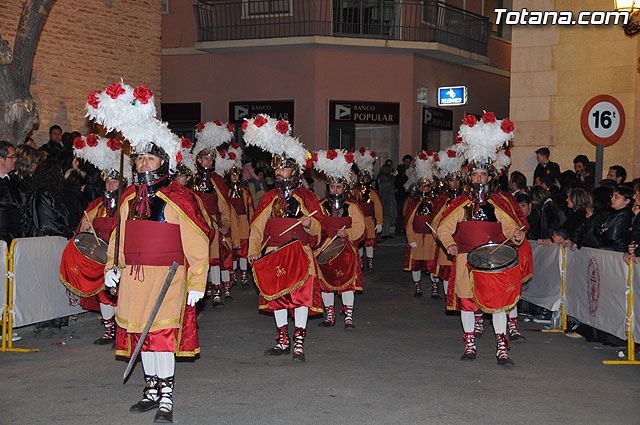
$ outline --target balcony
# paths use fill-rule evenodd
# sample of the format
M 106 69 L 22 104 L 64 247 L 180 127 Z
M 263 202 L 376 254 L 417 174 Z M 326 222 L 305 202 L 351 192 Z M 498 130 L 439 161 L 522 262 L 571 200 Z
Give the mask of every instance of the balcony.
M 203 47 L 214 42 L 224 42 L 242 40 L 331 37 L 345 39 L 376 40 L 386 42 L 402 42 L 396 44 L 407 48 L 407 44 L 436 43 L 484 57 L 488 57 L 488 43 L 492 25 L 487 18 L 437 1 L 349 0 L 244 0 L 228 1 L 200 0 L 194 7 L 198 33 L 198 43 Z

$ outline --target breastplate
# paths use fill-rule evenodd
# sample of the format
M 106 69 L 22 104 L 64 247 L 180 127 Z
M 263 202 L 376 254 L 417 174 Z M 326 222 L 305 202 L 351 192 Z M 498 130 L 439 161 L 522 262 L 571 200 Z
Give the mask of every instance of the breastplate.
M 423 200 L 420 205 L 416 213 L 418 215 L 430 215 L 433 210 L 433 206 L 431 202 L 427 200 Z
M 292 196 L 285 198 L 278 198 L 274 203 L 272 209 L 272 218 L 297 218 L 301 216 L 302 212 L 301 207 L 298 201 Z
M 322 205 L 323 209 L 323 213 L 327 216 L 338 217 L 348 217 L 349 215 L 348 209 L 348 205 L 342 201 L 338 207 L 332 202 L 330 200 L 326 200 Z

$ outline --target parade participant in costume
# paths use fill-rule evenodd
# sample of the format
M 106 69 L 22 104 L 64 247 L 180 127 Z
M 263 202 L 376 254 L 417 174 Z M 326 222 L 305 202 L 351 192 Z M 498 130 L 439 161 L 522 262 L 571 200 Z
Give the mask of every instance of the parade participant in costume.
M 130 408 L 133 413 L 157 409 L 154 422 L 172 422 L 175 356 L 194 356 L 200 352 L 195 319 L 195 303 L 204 296 L 208 264 L 208 236 L 210 226 L 201 201 L 194 193 L 170 179 L 169 170 L 174 169 L 181 158 L 179 138 L 170 132 L 166 124 L 156 120 L 153 95 L 147 87 L 133 88 L 123 84 L 114 83 L 101 92 L 93 92 L 88 96 L 87 115 L 109 131 L 117 130 L 130 142 L 133 162 L 133 185 L 123 192 L 120 207 L 120 241 L 116 243 L 115 231 L 111 235 L 105 272 L 105 285 L 112 288 L 119 284 L 117 313 L 116 355 L 131 356 L 169 273 L 169 267 L 174 261 L 180 265 L 170 284 L 145 340 L 141 354 L 146 383 L 142 399 Z M 114 267 L 116 257 L 119 267 Z
M 74 141 L 74 153 L 76 157 L 86 160 L 100 170 L 104 181 L 106 190 L 103 195 L 89 204 L 76 232 L 95 232 L 105 247 L 109 239 L 116 222 L 118 188 L 120 184 L 119 166 L 121 151 L 121 142 L 116 139 L 108 139 L 92 134 L 85 138 L 77 137 Z M 100 310 L 102 318 L 101 322 L 105 329 L 103 336 L 93 342 L 100 345 L 114 343 L 116 327 L 114 318 L 117 304 L 117 297 L 111 294 L 104 286 L 104 264 L 98 262 L 83 255 L 72 238 L 65 249 L 60 266 L 60 278 L 63 284 L 72 292 L 81 297 L 81 306 L 88 310 Z M 131 176 L 131 167 L 128 161 L 123 165 L 124 171 L 124 187 Z M 91 244 L 93 239 L 89 238 Z
M 318 325 L 324 327 L 331 327 L 335 325 L 335 317 L 334 300 L 336 292 L 341 295 L 343 305 L 344 321 L 345 330 L 354 330 L 353 314 L 355 295 L 356 290 L 362 291 L 362 278 L 361 263 L 356 246 L 363 237 L 365 229 L 364 216 L 357 203 L 349 200 L 349 189 L 352 182 L 352 175 L 351 168 L 354 158 L 353 153 L 340 149 L 314 152 L 314 168 L 327 176 L 327 197 L 320 201 L 324 215 L 322 227 L 322 242 L 315 255 L 322 255 L 332 242 L 338 244 L 342 241 L 346 242 L 339 255 L 334 258 L 330 264 L 319 264 L 319 272 L 322 294 L 322 299 L 326 312 L 326 319 Z
M 194 155 L 191 151 L 193 144 L 191 140 L 187 138 L 183 138 L 181 142 L 182 143 L 181 154 L 183 159 L 176 167 L 175 173 L 172 174 L 172 179 L 178 183 L 190 189 L 193 188 L 193 178 L 196 171 Z
M 383 228 L 383 213 L 382 202 L 379 193 L 372 186 L 372 181 L 374 169 L 374 164 L 376 160 L 376 153 L 363 146 L 357 151 L 354 152 L 354 161 L 357 167 L 357 172 L 358 182 L 352 190 L 352 197 L 359 205 L 365 217 L 366 233 L 364 240 L 360 245 L 359 253 L 364 265 L 364 258 L 363 254 L 366 254 L 368 271 L 373 271 L 373 257 L 375 248 L 377 244 L 377 234 L 381 233 Z
M 225 301 L 231 301 L 231 280 L 229 272 L 232 260 L 232 248 L 230 230 L 234 212 L 227 194 L 229 190 L 222 176 L 214 171 L 214 164 L 217 147 L 230 141 L 233 135 L 233 127 L 228 124 L 224 125 L 219 120 L 214 122 L 200 123 L 196 135 L 197 141 L 192 150 L 196 155 L 195 165 L 197 172 L 194 178 L 194 186 L 193 190 L 201 196 L 211 220 L 214 231 L 210 238 L 210 259 L 209 280 L 211 284 L 207 291 L 207 296 L 212 295 L 212 303 L 214 308 L 223 308 L 222 295 L 224 290 Z
M 437 199 L 435 203 L 439 205 L 439 209 L 434 210 L 434 218 L 432 222 L 433 227 L 437 229 L 443 214 L 451 201 L 462 194 L 461 177 L 461 169 L 464 158 L 461 150 L 462 144 L 456 144 L 438 153 L 438 161 L 435 162 L 436 168 L 436 173 L 440 181 L 444 183 L 444 189 Z M 449 285 L 452 289 L 454 283 L 450 281 L 450 275 L 452 260 L 438 238 L 436 233 L 437 250 L 436 255 L 436 276 L 442 283 L 445 296 L 448 301 L 453 291 L 448 291 Z
M 521 281 L 519 267 L 513 268 L 483 277 L 467 267 L 467 254 L 477 246 L 491 242 L 500 242 L 510 237 L 516 245 L 520 245 L 524 238 L 524 233 L 517 225 L 509 203 L 493 189 L 495 169 L 492 164 L 495 160 L 499 149 L 508 143 L 513 137 L 513 124 L 507 120 L 496 120 L 495 115 L 491 112 L 483 114 L 481 122 L 471 115 L 466 117 L 459 131 L 464 147 L 465 158 L 468 162 L 467 169 L 470 176 L 470 193 L 455 198 L 444 213 L 437 232 L 449 255 L 455 256 L 452 271 L 455 275 L 455 293 L 458 298 L 464 332 L 465 350 L 461 358 L 465 360 L 473 360 L 476 356 L 474 312 L 479 308 L 485 312 L 493 314 L 493 326 L 496 334 L 497 362 L 501 365 L 514 365 L 508 354 L 509 346 L 506 335 L 507 317 L 505 312 L 514 306 L 519 298 L 519 289 Z
M 430 226 L 435 213 L 441 207 L 433 202 L 437 199 L 434 195 L 436 183 L 433 176 L 434 162 L 434 155 L 429 151 L 419 151 L 414 160 L 414 171 L 409 174 L 416 179 L 415 185 L 418 196 L 413 198 L 407 205 L 405 219 L 405 227 L 407 242 L 404 267 L 404 271 L 411 271 L 415 289 L 414 297 L 422 297 L 421 272 L 426 272 L 432 282 L 432 298 L 438 297 L 437 286 L 437 281 L 435 277 L 436 265 L 435 255 L 436 251 L 436 242 Z
M 241 161 L 242 153 L 240 146 L 237 142 L 233 142 L 229 147 L 227 151 L 219 151 L 215 167 L 217 173 L 224 176 L 225 182 L 229 189 L 227 197 L 230 202 L 233 209 L 231 224 L 231 238 L 233 246 L 233 256 L 232 267 L 228 271 L 231 277 L 231 281 L 235 283 L 235 272 L 239 264 L 241 272 L 241 282 L 243 287 L 248 286 L 248 263 L 247 259 L 249 232 L 249 224 L 254 212 L 254 206 L 252 198 L 248 188 L 241 180 L 242 174 L 242 165 Z
M 249 145 L 254 145 L 273 154 L 271 166 L 275 169 L 276 187 L 263 195 L 252 220 L 249 240 L 248 261 L 253 264 L 254 281 L 259 291 L 259 309 L 274 313 L 277 330 L 276 345 L 265 353 L 272 355 L 282 355 L 290 352 L 290 343 L 288 331 L 288 311 L 293 311 L 296 329 L 294 335 L 293 360 L 305 361 L 304 346 L 308 314 L 323 312 L 317 272 L 317 265 L 312 250 L 319 243 L 323 215 L 317 197 L 309 190 L 301 186 L 301 167 L 310 168 L 313 162 L 310 155 L 297 139 L 289 136 L 289 123 L 283 120 L 279 121 L 265 115 L 260 115 L 243 123 L 244 141 Z M 260 259 L 264 244 L 267 254 Z

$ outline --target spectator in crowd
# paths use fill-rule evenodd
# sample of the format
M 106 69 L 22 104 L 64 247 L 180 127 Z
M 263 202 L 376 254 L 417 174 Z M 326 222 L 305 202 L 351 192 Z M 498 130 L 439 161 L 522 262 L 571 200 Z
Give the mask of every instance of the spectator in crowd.
M 529 225 L 529 230 L 527 233 L 527 239 L 534 240 L 542 239 L 540 232 L 540 212 L 532 204 L 531 198 L 528 194 L 524 193 L 518 193 L 515 197 L 521 208 L 526 218 Z
M 600 229 L 596 229 L 599 239 L 599 246 L 601 249 L 612 250 L 626 253 L 629 241 L 629 233 L 633 216 L 632 207 L 634 203 L 634 191 L 628 187 L 622 186 L 615 188 L 611 197 L 611 207 L 613 211 L 607 218 L 601 226 Z
M 550 150 L 546 147 L 537 149 L 535 152 L 537 157 L 538 164 L 534 172 L 534 184 L 539 185 L 541 182 L 543 176 L 550 176 L 552 181 L 560 180 L 560 169 L 558 164 L 550 161 Z
M 16 154 L 13 145 L 6 141 L 0 141 L 0 238 L 10 244 L 13 239 L 21 236 L 21 210 L 24 202 L 24 198 L 18 181 L 13 172 L 15 168 L 16 160 Z
M 266 182 L 265 173 L 263 169 L 258 167 L 254 169 L 257 179 L 257 185 L 248 185 L 250 193 L 254 202 L 254 207 L 258 207 L 257 206 L 261 198 L 265 193 L 269 191 L 269 189 Z
M 633 210 L 635 215 L 632 221 L 632 228 L 629 240 L 628 252 L 625 253 L 624 260 L 627 261 L 631 258 L 637 264 L 640 257 L 640 214 L 637 213 L 640 212 L 640 182 L 634 184 L 634 205 Z
M 72 235 L 74 228 L 70 225 L 69 214 L 63 200 L 64 180 L 59 162 L 53 157 L 49 157 L 38 164 L 27 189 L 25 208 L 25 213 L 27 217 L 27 222 L 25 228 L 26 236 L 62 236 L 69 239 Z
M 44 155 L 43 153 L 28 145 L 24 144 L 19 146 L 15 149 L 16 160 L 15 167 L 15 174 L 23 187 L 26 185 L 28 180 L 30 179 L 36 168 L 38 163 Z
M 588 194 L 583 188 L 572 188 L 568 190 L 566 202 L 569 211 L 564 226 L 567 232 L 567 237 L 564 238 L 572 241 L 576 240 L 578 228 L 583 224 L 587 217 L 587 209 L 590 205 L 590 199 Z
M 58 154 L 63 151 L 62 138 L 63 133 L 62 128 L 58 125 L 52 125 L 49 130 L 49 141 L 44 145 L 40 147 L 40 150 L 44 152 L 50 156 L 54 156 Z
M 551 241 L 552 239 L 552 243 L 559 245 L 564 245 L 567 240 L 568 242 L 569 234 L 565 227 L 560 227 L 560 228 L 553 230 L 552 236 Z
M 624 183 L 626 179 L 627 174 L 625 168 L 619 165 L 615 165 L 611 167 L 610 167 L 607 174 L 606 179 L 610 179 L 615 181 L 616 185 L 620 185 Z
M 553 230 L 558 228 L 564 224 L 566 216 L 564 212 L 554 203 L 548 190 L 541 186 L 533 186 L 531 194 L 532 205 L 540 212 L 539 224 L 535 224 L 539 226 L 540 231 L 538 243 L 543 245 L 547 245 L 551 243 L 551 238 Z
M 69 213 L 69 224 L 71 228 L 77 228 L 83 218 L 83 214 L 88 205 L 88 202 L 84 193 L 87 181 L 85 172 L 78 169 L 73 168 L 66 171 L 64 175 L 64 190 L 62 198 L 67 210 Z
M 509 190 L 514 197 L 518 194 L 528 194 L 528 190 L 526 178 L 524 174 L 518 171 L 513 171 L 510 176 L 509 183 Z
M 73 142 L 77 137 L 81 137 L 81 133 L 77 131 L 74 131 L 70 133 L 64 133 L 62 139 L 62 141 L 63 151 L 73 153 Z
M 586 220 L 580 225 L 576 231 L 576 239 L 575 244 L 571 246 L 572 250 L 583 247 L 599 248 L 600 242 L 595 230 L 600 230 L 604 222 L 611 213 L 611 197 L 613 193 L 613 189 L 609 187 L 597 187 L 590 196 L 591 200 L 590 204 L 586 209 Z
M 37 148 L 35 147 L 37 146 L 33 138 L 29 136 L 27 136 L 24 141 L 23 145 L 29 146 L 33 148 Z
M 396 210 L 396 202 L 394 188 L 394 177 L 392 174 L 392 167 L 386 164 L 380 169 L 378 177 L 378 186 L 383 208 L 383 229 L 381 235 L 382 239 L 388 239 L 393 237 L 390 233 L 390 229 L 391 223 L 395 223 L 397 213 Z

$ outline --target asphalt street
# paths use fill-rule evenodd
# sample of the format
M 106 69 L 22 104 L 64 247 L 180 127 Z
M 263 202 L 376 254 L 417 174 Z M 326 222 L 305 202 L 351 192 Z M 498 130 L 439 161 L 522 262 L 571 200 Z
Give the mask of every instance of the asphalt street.
M 366 273 L 364 293 L 356 297 L 354 317 L 356 332 L 345 332 L 341 317 L 334 328 L 318 328 L 319 318 L 309 322 L 305 347 L 306 363 L 291 362 L 291 356 L 267 357 L 262 353 L 274 344 L 275 326 L 272 316 L 258 313 L 255 289 L 233 288 L 234 301 L 223 310 L 212 310 L 209 301 L 199 315 L 200 356 L 194 361 L 177 362 L 174 398 L 174 422 L 184 424 L 523 424 L 640 424 L 640 366 L 604 366 L 601 361 L 616 358 L 617 350 L 556 334 L 538 332 L 543 325 L 519 322 L 527 342 L 512 344 L 510 353 L 516 365 L 512 369 L 496 365 L 495 343 L 490 322 L 478 344 L 478 358 L 471 363 L 459 360 L 464 347 L 459 316 L 445 314 L 444 299 L 412 298 L 411 275 L 402 271 L 404 240 L 397 237 L 381 244 L 376 252 L 376 272 Z M 32 353 L 0 353 L 0 424 L 144 424 L 153 422 L 154 412 L 131 414 L 127 408 L 140 398 L 143 385 L 141 364 L 137 364 L 127 384 L 121 382 L 126 362 L 115 359 L 112 346 L 98 346 L 91 343 L 103 333 L 97 314 L 89 311 L 58 331 L 46 330 L 37 334 L 29 326 L 18 330 L 23 338 L 15 346 L 41 349 Z

